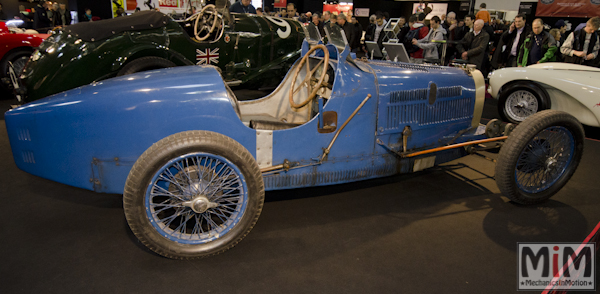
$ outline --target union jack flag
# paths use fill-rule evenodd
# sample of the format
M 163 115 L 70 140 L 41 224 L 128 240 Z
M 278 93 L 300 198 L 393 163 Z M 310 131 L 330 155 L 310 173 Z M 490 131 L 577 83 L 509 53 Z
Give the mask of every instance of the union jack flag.
M 197 55 L 196 54 L 197 61 L 197 65 L 201 65 L 206 64 L 208 65 L 213 63 L 218 64 L 219 62 L 219 52 L 218 54 L 219 48 L 216 48 L 212 50 L 208 48 L 205 50 L 196 49 Z

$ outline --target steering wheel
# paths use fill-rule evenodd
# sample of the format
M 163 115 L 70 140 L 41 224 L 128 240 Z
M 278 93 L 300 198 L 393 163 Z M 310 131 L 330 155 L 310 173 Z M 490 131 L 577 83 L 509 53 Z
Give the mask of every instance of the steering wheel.
M 216 9 L 215 5 L 210 4 L 205 6 L 197 15 L 195 22 L 194 29 L 194 34 L 196 39 L 200 41 L 206 40 L 214 31 L 217 26 L 219 15 Z M 206 33 L 201 36 L 202 32 L 206 32 Z
M 313 47 L 305 54 L 297 66 L 293 75 L 290 88 L 292 89 L 289 94 L 289 101 L 291 106 L 295 108 L 300 108 L 308 104 L 311 100 L 315 98 L 318 91 L 323 84 L 329 64 L 329 53 L 325 45 L 320 44 Z M 320 48 L 324 53 L 324 58 L 311 70 L 308 61 L 310 55 Z M 293 98 L 295 93 L 299 91 L 303 86 L 307 87 L 309 94 L 307 99 L 299 104 L 295 103 Z M 295 86 L 296 80 L 304 64 L 306 64 L 306 76 L 296 89 Z M 322 63 L 323 65 L 321 75 L 319 79 L 313 76 Z

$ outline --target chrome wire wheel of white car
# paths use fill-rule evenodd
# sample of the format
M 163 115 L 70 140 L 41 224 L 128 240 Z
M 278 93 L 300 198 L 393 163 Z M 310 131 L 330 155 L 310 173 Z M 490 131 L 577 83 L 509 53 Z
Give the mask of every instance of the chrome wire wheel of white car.
M 498 111 L 501 118 L 505 121 L 513 123 L 519 123 L 523 121 L 528 117 L 540 111 L 551 108 L 547 93 L 539 86 L 531 82 L 518 82 L 509 85 L 505 88 L 503 88 L 498 101 Z
M 584 141 L 584 133 L 583 128 L 576 118 L 564 112 L 548 110 L 535 114 L 516 127 L 503 146 L 500 151 L 496 167 L 496 182 L 502 194 L 515 202 L 523 204 L 533 204 L 543 202 L 552 196 L 564 186 L 574 173 L 581 159 Z
M 251 154 L 241 145 L 228 137 L 213 132 L 191 131 L 172 135 L 156 143 L 139 158 L 128 177 L 124 197 L 124 209 L 127 220 L 136 237 L 150 249 L 159 254 L 169 258 L 188 259 L 208 256 L 220 253 L 232 247 L 247 235 L 256 222 L 260 214 L 264 200 L 264 188 L 259 168 Z
M 506 115 L 511 119 L 520 122 L 524 121 L 525 119 L 533 114 L 538 112 L 538 107 L 539 105 L 537 99 L 530 91 L 524 90 L 518 90 L 511 93 L 506 100 L 504 107 Z

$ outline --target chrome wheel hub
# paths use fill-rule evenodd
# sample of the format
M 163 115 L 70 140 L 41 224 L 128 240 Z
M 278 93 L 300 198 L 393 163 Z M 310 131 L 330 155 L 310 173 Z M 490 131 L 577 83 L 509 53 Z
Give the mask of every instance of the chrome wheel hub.
M 545 163 L 546 168 L 546 172 L 550 171 L 556 168 L 558 162 L 556 158 L 552 157 L 550 158 L 548 158 Z
M 526 101 L 523 101 L 519 102 L 516 106 L 516 107 L 523 108 L 528 108 L 528 103 Z
M 206 196 L 198 196 L 193 199 L 194 200 L 183 202 L 182 205 L 191 208 L 194 212 L 198 213 L 202 213 L 206 212 L 209 208 L 213 208 L 219 205 L 211 201 L 210 202 Z
M 519 90 L 510 94 L 505 103 L 504 108 L 507 116 L 513 120 L 519 122 L 523 121 L 529 116 L 537 112 L 539 108 L 538 102 L 536 97 L 530 92 L 525 90 Z

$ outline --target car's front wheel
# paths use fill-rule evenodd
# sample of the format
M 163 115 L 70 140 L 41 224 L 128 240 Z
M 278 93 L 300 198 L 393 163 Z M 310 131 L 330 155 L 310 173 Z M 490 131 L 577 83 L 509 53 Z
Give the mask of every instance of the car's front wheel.
M 152 145 L 135 163 L 127 179 L 123 200 L 126 219 L 135 236 L 146 246 L 153 251 L 166 257 L 180 259 L 191 259 L 218 254 L 234 246 L 246 236 L 256 223 L 262 210 L 264 199 L 264 185 L 258 165 L 247 149 L 232 139 L 220 134 L 204 131 L 188 131 L 169 136 Z
M 547 93 L 540 87 L 536 84 L 531 82 L 518 82 L 510 85 L 503 89 L 498 100 L 498 111 L 501 118 L 505 121 L 513 123 L 519 123 L 523 121 L 528 117 L 540 111 L 545 110 L 550 108 L 550 103 Z
M 554 110 L 547 110 L 533 115 L 515 128 L 499 152 L 495 174 L 497 184 L 502 194 L 515 202 L 522 204 L 533 204 L 543 202 L 552 196 L 564 186 L 574 173 L 581 159 L 584 142 L 584 131 L 582 126 L 576 118 L 567 113 Z

